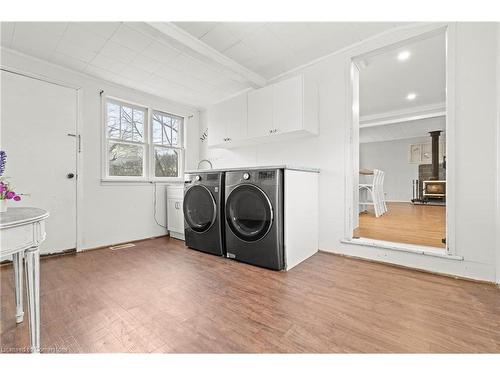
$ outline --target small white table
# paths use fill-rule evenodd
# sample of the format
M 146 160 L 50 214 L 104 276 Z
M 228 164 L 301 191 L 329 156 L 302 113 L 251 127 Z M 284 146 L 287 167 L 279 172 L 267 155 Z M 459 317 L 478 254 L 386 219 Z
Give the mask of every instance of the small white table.
M 25 261 L 28 303 L 30 342 L 30 348 L 32 352 L 40 352 L 40 315 L 39 292 L 39 245 L 44 241 L 46 236 L 45 229 L 45 220 L 50 214 L 46 211 L 41 209 L 28 207 L 20 207 L 18 208 L 9 208 L 6 212 L 0 213 L 0 257 L 4 258 L 12 255 L 13 260 L 15 284 L 16 312 L 16 322 L 21 323 L 24 317 L 23 304 L 23 258 Z

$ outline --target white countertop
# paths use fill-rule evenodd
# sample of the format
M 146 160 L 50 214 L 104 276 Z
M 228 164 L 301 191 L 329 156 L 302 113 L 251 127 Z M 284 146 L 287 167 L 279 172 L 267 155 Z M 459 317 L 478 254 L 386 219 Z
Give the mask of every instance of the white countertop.
M 266 165 L 262 166 L 251 166 L 241 167 L 221 168 L 209 169 L 189 170 L 185 171 L 186 174 L 193 173 L 221 172 L 224 171 L 238 171 L 257 170 L 280 169 L 285 169 L 299 171 L 315 173 L 320 173 L 320 170 L 316 168 L 305 167 L 290 165 Z

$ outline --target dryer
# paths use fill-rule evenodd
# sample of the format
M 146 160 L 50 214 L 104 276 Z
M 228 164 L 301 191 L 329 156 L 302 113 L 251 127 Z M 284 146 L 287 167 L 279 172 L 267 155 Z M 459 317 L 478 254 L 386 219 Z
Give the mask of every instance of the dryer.
M 283 215 L 283 186 L 284 178 L 282 169 L 264 169 L 256 170 L 227 171 L 225 175 L 225 221 L 226 251 L 227 257 L 258 266 L 281 271 L 285 267 L 284 254 Z
M 184 191 L 183 208 L 184 213 L 185 243 L 188 247 L 201 251 L 217 255 L 224 256 L 225 254 L 223 211 L 224 203 L 224 172 L 215 171 L 200 172 L 192 173 L 186 175 Z

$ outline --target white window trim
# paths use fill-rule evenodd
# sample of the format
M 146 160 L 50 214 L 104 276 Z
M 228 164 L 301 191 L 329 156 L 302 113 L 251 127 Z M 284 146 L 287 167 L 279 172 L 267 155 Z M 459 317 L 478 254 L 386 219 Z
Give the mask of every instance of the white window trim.
M 173 114 L 167 111 L 159 110 L 160 109 L 149 108 L 149 121 L 152 130 L 153 118 L 153 113 L 157 112 L 161 113 L 182 119 L 182 124 L 179 130 L 180 141 L 179 146 L 168 146 L 156 144 L 153 143 L 153 131 L 149 132 L 149 143 L 150 147 L 149 154 L 149 160 L 151 161 L 149 164 L 149 172 L 150 180 L 154 182 L 171 182 L 184 181 L 185 161 L 185 150 L 186 146 L 185 139 L 185 128 L 186 118 L 183 116 Z M 178 151 L 179 159 L 179 177 L 155 177 L 154 147 L 162 147 L 168 149 L 174 149 Z
M 184 182 L 185 161 L 186 141 L 184 136 L 185 132 L 186 116 L 173 113 L 170 111 L 134 102 L 129 100 L 107 95 L 103 92 L 101 96 L 101 182 L 108 183 L 125 183 Z M 113 101 L 141 109 L 145 109 L 144 139 L 145 143 L 115 140 L 119 143 L 142 145 L 145 149 L 143 161 L 143 176 L 109 176 L 109 169 L 108 146 L 109 141 L 113 142 L 113 139 L 108 139 L 107 128 L 107 104 L 108 100 Z M 152 132 L 149 130 L 152 123 L 152 115 L 154 111 L 170 114 L 183 119 L 180 133 L 182 146 L 178 148 L 180 150 L 179 157 L 179 177 L 154 177 L 154 166 L 152 162 L 152 157 L 154 150 L 154 146 L 152 143 Z

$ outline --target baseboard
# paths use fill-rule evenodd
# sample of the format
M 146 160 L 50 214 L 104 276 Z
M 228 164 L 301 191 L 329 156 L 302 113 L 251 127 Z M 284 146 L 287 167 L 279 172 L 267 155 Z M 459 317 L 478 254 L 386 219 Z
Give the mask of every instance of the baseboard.
M 40 254 L 40 258 L 47 258 L 54 257 L 76 253 L 76 248 L 72 248 L 74 249 L 70 249 L 54 253 L 42 254 Z M 0 262 L 0 266 L 3 266 L 12 263 L 12 261 L 10 260 L 5 260 Z

